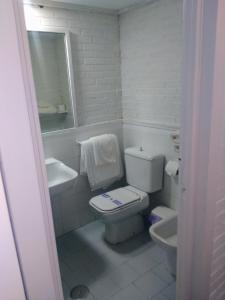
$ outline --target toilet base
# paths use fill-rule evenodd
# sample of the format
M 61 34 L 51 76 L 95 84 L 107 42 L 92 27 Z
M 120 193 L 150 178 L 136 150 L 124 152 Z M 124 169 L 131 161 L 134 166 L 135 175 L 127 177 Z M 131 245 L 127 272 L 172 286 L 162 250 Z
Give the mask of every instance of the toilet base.
M 136 235 L 144 231 L 144 226 L 143 217 L 140 215 L 134 215 L 124 220 L 118 221 L 115 223 L 105 223 L 105 233 L 104 237 L 106 241 L 112 244 L 117 244 L 127 240 Z

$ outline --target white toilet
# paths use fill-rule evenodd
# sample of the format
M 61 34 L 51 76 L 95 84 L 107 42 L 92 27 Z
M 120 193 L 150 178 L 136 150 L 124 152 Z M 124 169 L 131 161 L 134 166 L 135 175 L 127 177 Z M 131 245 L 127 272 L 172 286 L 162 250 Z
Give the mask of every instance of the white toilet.
M 144 150 L 140 147 L 134 147 L 125 149 L 125 157 L 126 173 L 128 186 L 111 191 L 92 198 L 89 202 L 91 206 L 100 216 L 105 224 L 105 239 L 112 244 L 116 244 L 126 240 L 144 230 L 144 225 L 143 218 L 140 213 L 149 206 L 149 198 L 148 193 L 152 193 L 161 190 L 162 186 L 163 173 L 164 157 L 163 155 L 157 154 Z
M 177 212 L 169 208 L 160 206 L 154 209 L 152 215 L 156 222 L 151 226 L 149 231 L 152 238 L 164 251 L 165 253 L 167 266 L 169 271 L 172 275 L 176 276 L 176 271 L 177 249 Z

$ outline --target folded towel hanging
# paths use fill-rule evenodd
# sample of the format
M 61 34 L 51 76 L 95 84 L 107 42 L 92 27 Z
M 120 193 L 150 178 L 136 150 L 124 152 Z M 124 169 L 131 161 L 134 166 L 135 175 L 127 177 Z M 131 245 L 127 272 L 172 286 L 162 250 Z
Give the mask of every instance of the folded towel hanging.
M 85 141 L 82 141 L 81 146 L 81 151 L 80 172 L 82 175 L 87 174 L 91 189 L 94 190 L 101 188 L 105 188 L 113 183 L 118 180 L 122 178 L 123 174 L 123 171 L 119 147 L 117 138 L 114 134 L 112 138 L 114 145 L 109 146 L 102 145 L 102 140 L 98 143 L 96 143 L 96 139 L 92 138 Z M 95 151 L 99 151 L 99 147 L 104 147 L 102 146 L 106 147 L 104 151 L 101 149 L 98 155 L 97 160 L 97 164 L 96 161 L 94 151 L 94 147 L 96 147 Z M 114 152 L 109 151 L 109 154 L 105 155 L 101 155 L 105 152 L 106 149 L 110 149 L 112 148 Z
M 96 166 L 101 166 L 107 164 L 115 163 L 118 155 L 117 150 L 118 149 L 117 144 L 118 144 L 117 137 L 113 134 L 105 134 L 100 136 L 92 137 L 91 139 L 93 146 L 94 157 Z

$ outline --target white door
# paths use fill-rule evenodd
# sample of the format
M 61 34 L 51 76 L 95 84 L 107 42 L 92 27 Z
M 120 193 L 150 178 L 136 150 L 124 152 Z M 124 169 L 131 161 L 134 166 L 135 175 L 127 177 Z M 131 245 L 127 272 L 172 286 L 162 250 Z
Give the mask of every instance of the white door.
M 0 171 L 0 272 L 1 276 L 0 285 L 0 295 L 1 299 L 8 300 L 26 300 L 25 296 L 21 274 L 15 245 L 9 214 L 7 206 L 6 198 L 2 181 L 1 170 Z

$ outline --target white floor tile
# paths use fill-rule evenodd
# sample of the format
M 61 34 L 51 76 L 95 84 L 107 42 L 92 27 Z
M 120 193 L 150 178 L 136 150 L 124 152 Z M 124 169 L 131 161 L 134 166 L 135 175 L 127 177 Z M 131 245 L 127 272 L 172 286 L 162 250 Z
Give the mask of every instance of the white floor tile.
M 173 283 L 171 284 L 166 288 L 162 291 L 162 294 L 167 297 L 167 298 L 171 300 L 175 300 L 176 298 L 176 285 L 177 284 Z
M 89 273 L 82 269 L 77 269 L 76 271 L 72 271 L 68 268 L 69 267 L 62 262 L 61 261 L 60 266 L 61 276 L 63 280 L 70 289 L 76 285 L 78 285 L 83 284 L 88 286 L 94 282 L 96 280 L 92 277 L 91 277 Z
M 167 286 L 167 284 L 158 277 L 151 272 L 149 271 L 140 278 L 135 281 L 134 284 L 146 297 L 150 298 L 158 294 L 161 290 Z
M 94 297 L 98 300 L 104 300 L 109 299 L 109 298 L 120 290 L 119 286 L 115 283 L 114 283 L 110 277 L 104 276 L 106 277 L 97 280 L 90 285 L 90 290 Z
M 144 251 L 146 252 L 144 252 L 129 260 L 128 263 L 133 269 L 141 275 L 145 273 L 151 269 L 157 266 L 158 264 L 158 262 L 153 259 L 149 253 L 149 252 Z
M 144 232 L 124 242 L 117 245 L 111 246 L 112 249 L 118 253 L 119 253 L 124 256 L 125 256 L 129 259 L 130 259 L 140 254 L 141 254 L 147 250 L 151 244 L 154 244 L 150 239 L 149 233 L 148 232 Z
M 155 260 L 160 263 L 164 263 L 165 261 L 165 254 L 164 250 L 153 242 L 149 248 L 148 251 L 151 257 Z
M 134 270 L 127 264 L 126 263 L 117 268 L 112 269 L 111 273 L 110 271 L 109 274 L 110 278 L 120 287 L 123 288 L 125 287 L 134 281 L 139 277 L 139 274 Z
M 160 293 L 158 294 L 157 295 L 152 297 L 152 298 L 149 299 L 151 300 L 168 300 L 168 298 L 162 294 Z
M 169 272 L 166 268 L 165 264 L 161 264 L 152 269 L 152 272 L 155 274 L 164 281 L 169 284 L 175 281 L 175 279 Z
M 72 271 L 76 271 L 78 269 L 82 269 L 84 265 L 85 257 L 84 253 L 82 256 L 80 254 L 79 256 L 75 254 L 68 254 L 62 258 L 63 262 L 69 267 L 67 268 L 71 269 Z
M 123 289 L 112 297 L 110 300 L 145 300 L 149 299 L 145 297 L 136 287 L 131 284 L 132 285 L 130 285 Z
M 79 232 L 75 231 L 73 231 L 69 233 L 60 238 L 58 238 L 58 242 L 64 245 L 64 246 L 67 251 L 68 252 L 73 254 L 83 250 L 86 246 L 82 236 L 77 233 Z
M 102 236 L 104 231 L 104 226 L 101 222 L 96 221 L 57 239 L 57 243 L 60 265 L 65 300 L 71 300 L 70 295 L 71 288 L 79 284 L 85 284 L 90 290 L 90 296 L 85 300 L 104 300 L 108 299 L 113 300 L 156 300 L 175 299 L 175 285 L 174 280 L 165 268 L 162 262 L 164 259 L 164 252 L 150 240 L 149 234 L 147 232 L 139 235 L 123 243 L 116 245 L 111 245 L 104 241 Z

